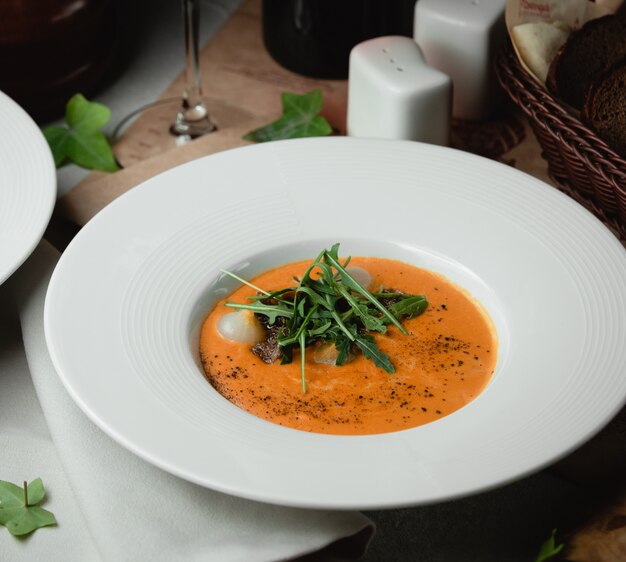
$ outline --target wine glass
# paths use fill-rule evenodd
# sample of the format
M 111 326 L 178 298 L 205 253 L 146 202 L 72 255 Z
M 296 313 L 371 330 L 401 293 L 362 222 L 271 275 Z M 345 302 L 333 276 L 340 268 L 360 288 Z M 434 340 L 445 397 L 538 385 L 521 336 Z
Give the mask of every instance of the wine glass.
M 199 38 L 200 0 L 181 0 L 184 31 L 185 54 L 184 85 L 181 97 L 160 99 L 137 109 L 122 119 L 117 125 L 112 133 L 113 149 L 119 164 L 123 167 L 188 142 L 193 139 L 215 131 L 217 127 L 208 112 L 203 94 L 199 58 Z M 142 127 L 141 134 L 132 139 L 123 136 L 134 126 Z
M 187 135 L 194 138 L 214 131 L 216 127 L 209 115 L 202 97 L 202 88 L 199 64 L 199 0 L 182 0 L 185 42 L 185 86 L 180 110 L 176 114 L 174 122 L 170 128 L 173 135 Z

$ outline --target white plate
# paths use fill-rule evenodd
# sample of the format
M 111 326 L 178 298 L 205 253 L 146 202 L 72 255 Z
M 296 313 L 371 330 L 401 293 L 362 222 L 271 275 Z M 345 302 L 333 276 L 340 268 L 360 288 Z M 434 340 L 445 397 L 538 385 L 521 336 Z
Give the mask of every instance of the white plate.
M 456 497 L 496 486 L 541 468 L 591 437 L 620 409 L 626 396 L 626 252 L 612 234 L 583 208 L 554 189 L 514 169 L 458 151 L 408 142 L 333 138 L 278 142 L 233 150 L 188 163 L 152 179 L 111 204 L 82 230 L 61 258 L 50 284 L 45 311 L 45 331 L 52 359 L 67 389 L 84 412 L 114 439 L 148 461 L 186 479 L 234 495 L 291 506 L 335 508 L 375 508 L 414 505 Z M 280 263 L 313 256 L 322 245 L 342 241 L 342 253 L 394 257 L 439 271 L 474 292 L 493 316 L 501 344 L 494 380 L 473 403 L 434 423 L 400 432 L 368 436 L 339 436 L 303 433 L 255 418 L 224 399 L 204 380 L 197 355 L 198 326 L 214 301 L 229 288 L 225 282 L 216 283 L 220 266 L 248 276 Z
M 50 219 L 56 199 L 56 175 L 54 163 L 48 145 L 40 130 L 27 113 L 10 98 L 0 91 L 0 284 L 4 282 L 27 258 L 40 240 Z

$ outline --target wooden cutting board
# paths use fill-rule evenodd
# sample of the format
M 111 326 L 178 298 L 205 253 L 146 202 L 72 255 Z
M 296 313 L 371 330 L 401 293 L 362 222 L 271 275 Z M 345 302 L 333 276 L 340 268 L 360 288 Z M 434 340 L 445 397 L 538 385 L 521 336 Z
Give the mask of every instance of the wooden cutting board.
M 210 113 L 218 127 L 218 131 L 177 147 L 174 137 L 169 134 L 169 127 L 174 117 L 171 113 L 148 112 L 137 120 L 114 147 L 115 152 L 126 168 L 113 174 L 94 172 L 62 198 L 59 204 L 59 211 L 76 224 L 83 225 L 97 212 L 115 198 L 145 180 L 176 165 L 223 150 L 250 144 L 242 138 L 245 133 L 274 120 L 281 114 L 280 94 L 285 91 L 303 93 L 318 88 L 322 91 L 324 102 L 323 114 L 339 134 L 345 134 L 347 82 L 343 80 L 318 80 L 304 77 L 284 69 L 273 60 L 264 48 L 261 29 L 261 0 L 249 0 L 236 11 L 201 51 L 200 66 L 206 103 Z M 185 83 L 182 73 L 161 95 L 161 99 L 180 98 Z
M 115 152 L 126 167 L 115 174 L 93 173 L 61 199 L 58 211 L 77 225 L 83 225 L 98 211 L 118 196 L 147 179 L 174 166 L 215 152 L 248 144 L 242 138 L 245 133 L 277 118 L 281 114 L 280 94 L 285 91 L 303 93 L 319 87 L 324 99 L 323 113 L 338 134 L 345 134 L 347 106 L 347 81 L 311 79 L 286 70 L 274 61 L 263 46 L 260 0 L 248 0 L 228 20 L 201 51 L 200 64 L 207 106 L 218 127 L 216 132 L 179 147 L 168 131 L 173 118 L 172 111 L 150 111 L 134 123 L 115 146 Z M 510 113 L 499 119 L 486 123 L 454 122 L 452 134 L 452 146 L 492 158 L 502 160 L 548 182 L 546 162 L 540 157 L 540 149 L 526 122 L 517 115 Z M 161 99 L 179 99 L 185 83 L 181 74 L 161 95 Z

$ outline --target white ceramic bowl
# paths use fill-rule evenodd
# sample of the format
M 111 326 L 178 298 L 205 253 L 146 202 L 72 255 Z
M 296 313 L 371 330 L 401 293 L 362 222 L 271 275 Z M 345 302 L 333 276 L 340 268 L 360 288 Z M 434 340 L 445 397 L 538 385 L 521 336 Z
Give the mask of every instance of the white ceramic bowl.
M 336 508 L 375 508 L 424 504 L 484 490 L 537 470 L 576 447 L 600 429 L 622 406 L 626 392 L 626 294 L 626 252 L 612 234 L 583 208 L 554 189 L 509 167 L 452 149 L 401 141 L 328 138 L 278 142 L 232 150 L 189 163 L 157 176 L 118 199 L 87 224 L 64 253 L 50 283 L 45 310 L 45 332 L 53 362 L 72 397 L 96 424 L 130 450 L 160 467 L 189 480 L 231 494 L 284 505 Z M 495 322 L 501 344 L 496 373 L 486 390 L 466 407 L 436 422 L 404 431 L 371 436 L 338 436 L 307 433 L 275 425 L 244 412 L 219 395 L 203 378 L 197 351 L 198 326 L 214 301 L 234 286 L 218 276 L 221 267 L 249 276 L 282 263 L 316 255 L 321 246 L 342 242 L 342 253 L 396 258 L 441 272 L 482 300 Z

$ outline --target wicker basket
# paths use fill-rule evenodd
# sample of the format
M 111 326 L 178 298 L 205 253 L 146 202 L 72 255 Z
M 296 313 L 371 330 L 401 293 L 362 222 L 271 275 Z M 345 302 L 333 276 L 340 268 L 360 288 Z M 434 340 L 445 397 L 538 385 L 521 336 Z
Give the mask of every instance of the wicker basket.
M 594 132 L 572 115 L 520 65 L 518 58 L 509 42 L 497 57 L 496 70 L 500 83 L 515 103 L 528 116 L 530 124 L 542 148 L 542 155 L 547 161 L 549 175 L 560 189 L 583 205 L 614 230 L 622 240 L 626 240 L 626 161 L 617 154 Z

